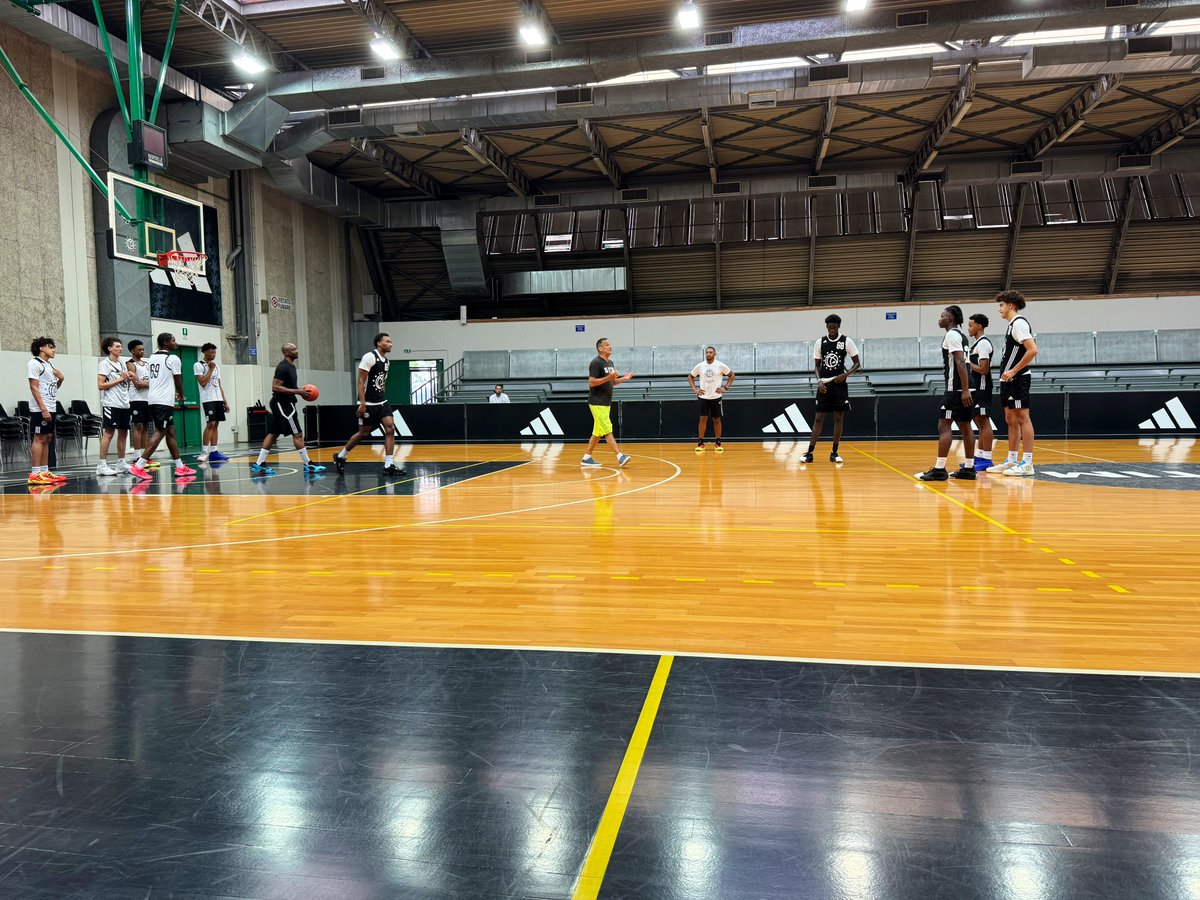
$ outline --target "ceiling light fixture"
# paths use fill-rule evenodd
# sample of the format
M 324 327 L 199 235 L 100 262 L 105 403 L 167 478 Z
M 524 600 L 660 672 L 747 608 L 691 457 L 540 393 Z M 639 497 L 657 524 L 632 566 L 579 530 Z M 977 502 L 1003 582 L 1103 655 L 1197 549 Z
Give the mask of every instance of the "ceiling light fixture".
M 522 39 L 528 47 L 538 47 L 546 45 L 547 41 L 547 37 L 545 31 L 540 22 L 526 19 L 520 26 L 519 31 Z
M 699 28 L 701 23 L 700 11 L 696 6 L 693 0 L 685 0 L 677 12 L 677 22 L 679 27 L 684 30 L 694 30 Z
M 865 10 L 869 7 L 870 0 L 845 0 L 845 12 L 860 12 Z
M 267 65 L 257 58 L 244 50 L 232 59 L 232 63 L 244 72 L 251 75 L 257 75 L 267 70 Z
M 392 40 L 379 33 L 376 33 L 370 43 L 370 47 L 377 57 L 386 61 L 394 61 L 402 58 L 402 53 L 398 45 Z

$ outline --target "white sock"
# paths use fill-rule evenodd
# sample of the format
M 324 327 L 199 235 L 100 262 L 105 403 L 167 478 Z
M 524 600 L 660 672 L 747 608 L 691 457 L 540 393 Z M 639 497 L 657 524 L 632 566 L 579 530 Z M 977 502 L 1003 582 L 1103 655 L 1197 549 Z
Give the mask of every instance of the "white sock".
M 1018 455 L 1017 451 L 1009 451 L 1007 457 L 1007 461 L 1011 463 L 1018 463 Z
M 269 454 L 269 450 L 260 447 L 260 451 L 257 460 L 257 465 L 262 466 L 266 460 Z
M 173 463 L 176 469 L 184 466 L 182 459 L 174 459 Z
M 386 466 L 393 466 L 393 455 L 387 454 L 384 461 Z
M 591 454 L 587 453 L 585 453 L 583 457 L 583 460 L 588 460 L 592 459 Z
M 1033 452 L 1028 452 L 1023 454 L 1023 463 L 1032 464 L 1033 460 Z
M 306 447 L 302 447 L 299 451 L 302 460 L 306 465 L 311 464 L 311 460 L 308 452 Z
M 335 456 L 336 458 L 344 460 L 347 456 L 343 447 L 343 450 L 336 453 Z
M 947 457 L 937 457 L 935 464 L 935 468 L 942 469 L 946 467 Z
M 990 461 L 992 458 L 992 450 L 981 450 L 983 449 L 977 451 L 976 456 L 978 458 L 988 460 Z

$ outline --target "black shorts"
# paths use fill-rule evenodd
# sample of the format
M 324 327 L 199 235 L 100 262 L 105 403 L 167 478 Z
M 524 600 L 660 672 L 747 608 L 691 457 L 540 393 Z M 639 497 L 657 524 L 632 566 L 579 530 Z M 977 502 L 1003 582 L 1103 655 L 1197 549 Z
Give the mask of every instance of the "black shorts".
M 30 425 L 30 429 L 31 435 L 55 435 L 55 413 L 51 412 L 49 419 L 44 419 L 39 409 L 33 409 L 31 414 Z
M 816 412 L 845 412 L 851 408 L 848 390 L 848 384 L 844 382 L 830 382 L 825 385 L 826 390 L 822 392 L 818 389 L 816 396 Z
M 130 420 L 132 424 L 137 425 L 139 424 L 144 425 L 149 421 L 149 405 L 148 401 L 139 401 L 135 400 L 130 402 Z
M 299 418 L 296 403 L 284 401 L 273 398 L 270 402 L 271 419 L 268 433 L 276 435 L 289 435 L 302 434 L 302 429 Z
M 711 417 L 717 419 L 722 418 L 722 398 L 709 399 L 701 397 L 699 400 L 699 415 L 702 417 Z
M 226 419 L 223 401 L 207 401 L 202 404 L 206 422 L 211 423 L 217 423 L 222 422 Z
M 168 428 L 173 428 L 173 417 L 175 410 L 173 406 L 154 404 L 150 404 L 149 409 L 150 419 L 153 423 L 156 430 L 164 430 Z
M 131 419 L 131 409 L 127 408 L 122 408 L 102 407 L 102 425 L 105 430 L 113 429 L 123 431 L 128 431 Z
M 976 414 L 974 404 L 963 406 L 961 392 L 945 392 L 939 418 L 948 419 L 958 422 L 970 422 Z
M 366 406 L 366 415 L 358 419 L 360 427 L 366 426 L 373 429 L 381 424 L 383 420 L 392 417 L 393 413 L 392 409 L 389 403 L 385 402 L 384 403 Z
M 984 393 L 977 390 L 973 391 L 974 407 L 974 417 L 990 417 L 993 404 L 993 396 L 990 392 Z
M 1000 390 L 1004 408 L 1009 409 L 1030 409 L 1031 375 L 1022 373 L 1010 381 L 1002 382 Z

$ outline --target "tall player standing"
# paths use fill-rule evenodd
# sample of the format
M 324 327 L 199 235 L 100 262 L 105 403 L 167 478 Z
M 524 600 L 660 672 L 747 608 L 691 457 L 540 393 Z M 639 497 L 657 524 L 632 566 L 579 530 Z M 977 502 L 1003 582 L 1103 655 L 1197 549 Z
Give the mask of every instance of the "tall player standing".
M 816 414 L 810 442 L 802 462 L 813 463 L 813 454 L 823 430 L 826 413 L 833 412 L 834 424 L 830 461 L 839 464 L 845 462 L 839 453 L 840 440 L 843 432 L 844 414 L 850 407 L 847 379 L 861 369 L 859 352 L 852 339 L 840 333 L 841 318 L 834 313 L 826 317 L 827 335 L 814 343 L 814 369 L 817 380 Z M 853 365 L 850 371 L 846 370 L 846 357 L 851 357 Z
M 145 346 L 143 341 L 136 339 L 129 343 L 130 358 L 126 362 L 126 368 L 131 373 L 130 402 L 132 441 L 134 452 L 131 458 L 136 461 L 145 448 L 147 440 L 146 432 L 149 421 L 149 373 L 148 362 L 144 359 Z M 157 468 L 159 464 L 152 460 L 146 464 L 146 468 Z
M 55 414 L 57 406 L 57 392 L 65 379 L 52 363 L 56 353 L 56 344 L 51 337 L 38 337 L 31 342 L 31 359 L 27 367 L 28 382 L 33 401 L 31 423 L 31 471 L 27 482 L 32 485 L 54 485 L 66 482 L 67 477 L 49 472 L 50 445 L 55 435 Z
M 971 427 L 974 409 L 967 359 L 967 339 L 959 327 L 963 322 L 963 315 L 959 306 L 953 305 L 944 309 L 939 317 L 938 325 L 946 331 L 942 345 L 944 397 L 939 416 L 937 458 L 933 467 L 917 476 L 922 481 L 945 481 L 949 478 L 960 480 L 976 480 L 976 473 L 973 462 L 965 463 L 952 474 L 947 474 L 946 463 L 952 441 L 952 422 L 957 422 L 962 436 L 964 457 L 970 461 L 974 454 L 974 433 Z
M 97 476 L 115 476 L 130 469 L 124 459 L 130 420 L 129 383 L 132 377 L 121 361 L 122 343 L 117 337 L 107 337 L 102 340 L 101 347 L 104 356 L 100 359 L 97 374 L 97 384 L 100 391 L 102 414 L 102 431 L 99 450 L 99 460 L 96 471 Z M 113 469 L 107 462 L 108 451 L 115 431 L 117 437 L 118 467 Z
M 1001 396 L 1004 406 L 1008 437 L 1008 456 L 1004 462 L 989 468 L 988 472 L 1016 476 L 1034 476 L 1033 457 L 1035 433 L 1030 417 L 1031 374 L 1029 368 L 1038 352 L 1029 321 L 1021 314 L 1028 301 L 1019 291 L 1004 291 L 996 296 L 1000 314 L 1008 323 L 1005 341 L 1005 349 L 1000 368 Z M 1018 461 L 1018 441 L 1024 455 Z
M 383 429 L 385 446 L 384 476 L 395 477 L 405 474 L 405 470 L 396 466 L 394 460 L 395 427 L 392 409 L 386 398 L 386 386 L 390 363 L 387 357 L 393 347 L 393 341 L 387 333 L 377 333 L 374 339 L 374 349 L 363 356 L 358 365 L 357 392 L 359 401 L 357 409 L 358 430 L 332 459 L 338 474 L 344 474 L 347 454 L 377 427 Z
M 179 452 L 173 419 L 176 403 L 181 402 L 183 397 L 182 366 L 179 357 L 170 352 L 178 347 L 173 334 L 165 332 L 157 336 L 157 350 L 148 360 L 149 385 L 148 390 L 149 412 L 155 428 L 155 434 L 130 470 L 130 474 L 141 480 L 149 480 L 153 476 L 146 471 L 146 465 L 159 444 L 165 439 L 174 464 L 174 473 L 176 477 L 196 476 L 196 471 L 184 464 Z
M 225 421 L 226 414 L 230 412 L 230 407 L 224 394 L 220 367 L 215 360 L 217 349 L 216 345 L 210 342 L 205 344 L 200 348 L 204 358 L 194 364 L 194 374 L 200 389 L 200 400 L 205 419 L 203 434 L 203 449 L 198 458 L 201 462 L 219 462 L 226 461 L 230 458 L 218 450 L 219 423 Z
M 698 428 L 698 440 L 695 450 L 701 453 L 704 449 L 708 420 L 712 417 L 715 439 L 715 450 L 722 453 L 722 405 L 723 395 L 731 388 L 736 376 L 728 366 L 716 359 L 716 349 L 710 345 L 705 351 L 705 361 L 695 366 L 688 376 L 689 385 L 699 398 L 700 412 Z M 722 384 L 722 379 L 727 375 L 729 380 Z M 700 378 L 700 386 L 696 382 L 696 378 Z

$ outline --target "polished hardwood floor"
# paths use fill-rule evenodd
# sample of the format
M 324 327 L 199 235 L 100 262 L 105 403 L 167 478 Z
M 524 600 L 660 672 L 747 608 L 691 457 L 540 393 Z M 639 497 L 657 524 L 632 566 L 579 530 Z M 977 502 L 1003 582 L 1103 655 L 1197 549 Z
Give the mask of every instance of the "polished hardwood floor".
M 815 464 L 800 463 L 806 442 L 728 444 L 724 453 L 694 453 L 691 444 L 631 444 L 632 463 L 620 470 L 602 449 L 600 469 L 580 470 L 578 444 L 415 446 L 401 448 L 410 475 L 388 483 L 377 477 L 379 447 L 360 448 L 352 457 L 351 477 L 265 484 L 250 479 L 245 457 L 188 484 L 175 485 L 165 470 L 145 493 L 132 492 L 126 478 L 100 487 L 84 472 L 66 490 L 30 492 L 11 471 L 1 497 L 0 576 L 10 588 L 0 614 L 0 628 L 324 640 L 583 648 L 970 666 L 1195 673 L 1200 614 L 1200 451 L 1192 439 L 1045 442 L 1037 446 L 1037 479 L 982 476 L 977 482 L 922 485 L 911 476 L 932 464 L 934 442 L 855 442 L 842 445 L 845 466 L 828 463 L 828 441 L 820 443 Z

